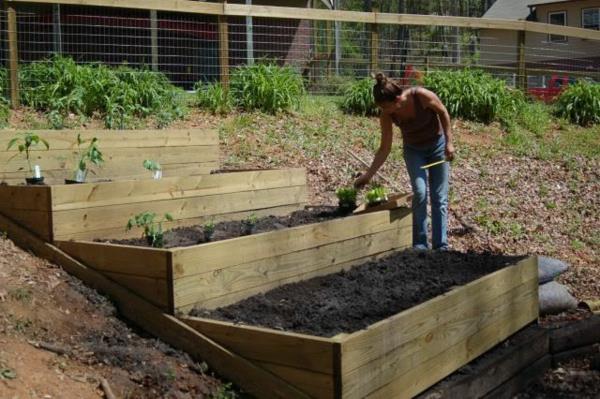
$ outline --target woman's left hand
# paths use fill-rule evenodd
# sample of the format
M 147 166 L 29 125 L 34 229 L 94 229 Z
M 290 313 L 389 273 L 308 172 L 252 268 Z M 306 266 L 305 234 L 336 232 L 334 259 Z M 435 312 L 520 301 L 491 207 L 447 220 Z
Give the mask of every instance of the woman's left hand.
M 452 143 L 447 143 L 445 149 L 446 160 L 448 161 L 452 161 L 454 159 L 454 155 L 455 151 L 454 147 Z

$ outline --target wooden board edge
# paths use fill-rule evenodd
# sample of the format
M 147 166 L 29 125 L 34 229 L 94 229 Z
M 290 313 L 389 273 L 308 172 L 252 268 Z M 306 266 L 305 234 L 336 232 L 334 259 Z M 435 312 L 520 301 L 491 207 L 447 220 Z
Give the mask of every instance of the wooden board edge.
M 9 238 L 19 246 L 32 251 L 37 255 L 60 266 L 70 274 L 78 278 L 91 287 L 110 297 L 122 315 L 130 321 L 176 348 L 185 351 L 198 360 L 205 360 L 219 373 L 237 383 L 250 393 L 259 397 L 270 398 L 308 398 L 307 395 L 286 383 L 279 378 L 236 354 L 224 348 L 171 315 L 165 313 L 143 299 L 79 262 L 51 244 L 47 243 L 0 215 L 0 229 L 6 232 Z

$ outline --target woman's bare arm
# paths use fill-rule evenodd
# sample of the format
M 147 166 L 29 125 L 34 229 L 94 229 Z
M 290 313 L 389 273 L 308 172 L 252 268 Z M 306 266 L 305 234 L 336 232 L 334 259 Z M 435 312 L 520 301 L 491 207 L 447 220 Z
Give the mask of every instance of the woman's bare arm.
M 380 114 L 381 138 L 380 147 L 376 153 L 372 163 L 368 170 L 355 181 L 354 185 L 357 187 L 361 187 L 368 183 L 384 163 L 391 152 L 393 137 L 393 124 L 390 116 L 386 114 Z

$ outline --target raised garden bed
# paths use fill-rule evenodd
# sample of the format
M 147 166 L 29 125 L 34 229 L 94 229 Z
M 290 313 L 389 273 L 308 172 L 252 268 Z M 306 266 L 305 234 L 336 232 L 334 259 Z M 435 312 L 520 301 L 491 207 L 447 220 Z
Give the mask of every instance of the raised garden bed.
M 255 327 L 203 318 L 181 317 L 184 321 L 201 333 L 243 357 L 268 370 L 310 396 L 320 398 L 411 398 L 491 348 L 537 318 L 538 314 L 537 273 L 537 258 L 531 257 L 491 273 L 404 311 L 370 325 L 365 329 L 347 334 L 343 333 L 327 338 L 260 327 Z
M 74 241 L 58 241 L 57 245 L 66 252 L 93 268 L 102 272 L 167 311 L 187 312 L 198 303 L 209 309 L 233 303 L 252 295 L 284 284 L 338 271 L 342 268 L 410 246 L 412 220 L 409 209 L 401 208 L 395 210 L 348 217 L 198 245 L 165 249 L 113 244 L 104 242 Z
M 301 169 L 291 169 L 177 177 L 166 177 L 160 180 L 147 179 L 141 180 L 119 180 L 108 182 L 67 185 L 30 186 L 20 185 L 0 185 L 0 212 L 50 242 L 57 240 L 125 237 L 139 236 L 140 232 L 137 228 L 128 233 L 124 228 L 129 218 L 140 212 L 148 211 L 160 214 L 169 212 L 175 220 L 168 227 L 198 224 L 208 220 L 228 220 L 242 218 L 252 213 L 259 215 L 286 214 L 305 205 L 307 196 L 305 171 Z

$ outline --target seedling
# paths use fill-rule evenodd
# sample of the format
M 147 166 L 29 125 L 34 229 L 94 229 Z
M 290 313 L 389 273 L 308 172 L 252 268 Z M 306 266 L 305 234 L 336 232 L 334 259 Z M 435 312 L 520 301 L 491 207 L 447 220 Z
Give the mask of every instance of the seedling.
M 211 241 L 213 235 L 215 230 L 215 225 L 213 221 L 209 221 L 203 225 L 203 229 L 204 235 L 206 241 Z
M 258 217 L 254 214 L 250 214 L 246 219 L 242 220 L 242 229 L 243 227 L 242 234 L 245 235 L 251 235 L 258 221 Z
M 173 217 L 168 213 L 165 213 L 162 220 L 156 220 L 156 213 L 150 212 L 144 212 L 136 215 L 127 222 L 127 231 L 131 230 L 134 227 L 143 228 L 143 232 L 142 237 L 146 239 L 149 245 L 156 248 L 162 248 L 164 245 L 164 234 L 162 224 L 167 221 L 174 221 Z
M 9 141 L 7 148 L 9 150 L 16 145 L 19 152 L 19 154 L 25 154 L 29 170 L 33 177 L 26 178 L 27 184 L 42 184 L 44 179 L 41 175 L 41 171 L 39 165 L 32 167 L 30 151 L 41 144 L 48 150 L 49 146 L 48 142 L 36 134 L 29 132 L 24 133 L 19 133 Z
M 78 159 L 77 168 L 74 172 L 74 180 L 66 180 L 66 183 L 82 183 L 86 181 L 88 170 L 88 162 L 99 167 L 104 163 L 103 155 L 98 146 L 98 138 L 95 137 L 90 140 L 83 140 L 80 134 L 77 135 L 77 147 Z M 81 147 L 87 143 L 87 147 L 84 151 Z
M 356 202 L 357 198 L 357 190 L 353 188 L 340 188 L 336 190 L 336 195 L 338 199 L 338 203 L 339 209 L 342 213 L 346 214 L 352 212 L 357 206 Z
M 143 163 L 144 168 L 152 172 L 153 176 L 154 179 L 158 180 L 162 178 L 162 169 L 161 165 L 157 162 L 152 160 L 144 160 Z
M 385 188 L 381 186 L 376 186 L 369 190 L 366 194 L 366 198 L 368 206 L 375 206 L 387 201 L 387 194 Z

